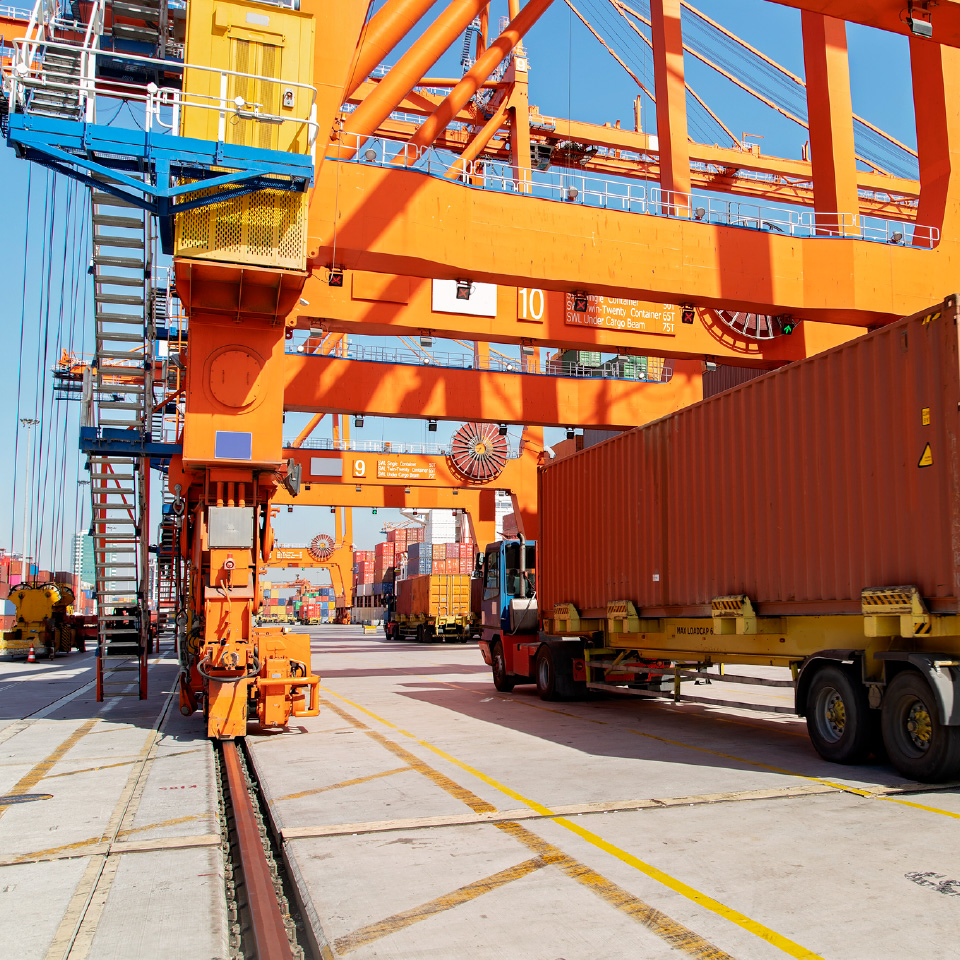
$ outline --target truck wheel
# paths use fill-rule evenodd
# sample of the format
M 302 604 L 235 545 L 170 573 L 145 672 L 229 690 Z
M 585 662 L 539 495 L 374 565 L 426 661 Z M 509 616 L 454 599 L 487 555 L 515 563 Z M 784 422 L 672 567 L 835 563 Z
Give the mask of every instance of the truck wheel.
M 835 763 L 853 764 L 865 761 L 871 747 L 871 727 L 866 690 L 840 667 L 830 664 L 820 668 L 812 680 L 807 694 L 806 715 L 808 733 L 815 748 L 822 758 Z
M 535 659 L 535 671 L 537 691 L 541 699 L 547 701 L 553 701 L 559 699 L 557 691 L 557 667 L 554 656 L 554 652 L 547 644 L 541 644 Z
M 491 652 L 493 681 L 496 690 L 500 692 L 512 692 L 515 685 L 515 681 L 512 676 L 507 674 L 502 645 L 500 641 L 496 641 L 493 646 Z
M 960 775 L 960 727 L 945 726 L 940 722 L 938 704 L 929 683 L 915 670 L 905 670 L 896 675 L 889 684 L 883 699 L 881 715 L 883 738 L 891 763 L 903 775 L 919 781 L 932 782 L 953 779 Z

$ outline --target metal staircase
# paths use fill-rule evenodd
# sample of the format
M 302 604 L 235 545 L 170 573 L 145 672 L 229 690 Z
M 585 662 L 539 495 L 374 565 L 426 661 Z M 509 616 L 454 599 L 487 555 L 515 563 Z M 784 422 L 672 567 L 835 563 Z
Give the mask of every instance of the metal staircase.
M 141 438 L 152 417 L 152 377 L 155 327 L 148 306 L 152 299 L 150 219 L 145 212 L 103 190 L 94 189 L 91 196 L 96 349 L 92 374 L 92 426 L 98 427 L 104 437 Z M 93 509 L 93 526 L 99 630 L 97 699 L 128 695 L 146 696 L 146 658 L 149 651 L 150 611 L 147 597 L 149 571 L 147 530 L 149 465 L 147 459 L 127 453 L 92 455 L 89 460 Z

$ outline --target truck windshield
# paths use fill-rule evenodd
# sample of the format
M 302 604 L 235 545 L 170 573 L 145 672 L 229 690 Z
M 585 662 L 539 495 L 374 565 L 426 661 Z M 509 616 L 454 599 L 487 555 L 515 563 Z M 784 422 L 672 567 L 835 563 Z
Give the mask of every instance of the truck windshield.
M 531 598 L 536 595 L 536 545 L 525 545 L 525 568 L 521 574 L 520 565 L 520 543 L 511 543 L 505 546 L 504 555 L 506 592 L 510 597 Z

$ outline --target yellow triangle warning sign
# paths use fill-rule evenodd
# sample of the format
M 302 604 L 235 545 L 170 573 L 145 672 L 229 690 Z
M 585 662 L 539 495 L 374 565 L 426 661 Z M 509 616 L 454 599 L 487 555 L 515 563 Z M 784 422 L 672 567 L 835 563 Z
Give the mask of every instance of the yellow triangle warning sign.
M 927 467 L 933 465 L 933 457 L 931 447 L 929 443 L 927 443 L 922 453 L 918 463 L 918 467 Z

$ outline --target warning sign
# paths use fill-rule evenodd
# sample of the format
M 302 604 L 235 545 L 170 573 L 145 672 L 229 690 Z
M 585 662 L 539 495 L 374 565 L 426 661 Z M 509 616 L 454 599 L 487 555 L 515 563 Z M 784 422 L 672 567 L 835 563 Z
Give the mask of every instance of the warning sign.
M 931 446 L 928 442 L 925 446 L 918 463 L 918 467 L 927 467 L 933 465 L 933 458 Z

